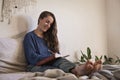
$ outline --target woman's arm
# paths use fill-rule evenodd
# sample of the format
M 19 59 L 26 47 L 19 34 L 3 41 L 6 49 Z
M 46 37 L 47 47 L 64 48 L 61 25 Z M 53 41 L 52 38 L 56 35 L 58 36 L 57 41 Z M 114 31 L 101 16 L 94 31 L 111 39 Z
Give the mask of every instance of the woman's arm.
M 36 41 L 36 40 L 35 36 L 30 33 L 28 33 L 25 37 L 23 42 L 25 54 L 26 59 L 28 63 L 29 66 L 29 64 L 32 65 L 36 65 L 37 63 L 38 62 L 50 56 L 51 55 L 45 55 L 45 53 L 41 53 L 38 51 L 36 50 L 38 50 L 38 46 L 36 45 L 40 45 L 34 41 Z M 40 46 L 40 48 L 41 48 L 41 47 Z
M 51 56 L 46 58 L 40 61 L 35 65 L 40 66 L 49 62 L 55 59 L 55 55 L 53 55 Z
M 52 56 L 50 56 L 40 61 L 35 65 L 39 66 L 45 64 L 57 58 L 63 57 L 60 55 L 62 54 L 56 53 L 55 53 L 49 50 L 52 54 Z M 65 55 L 65 57 L 66 57 L 66 56 Z

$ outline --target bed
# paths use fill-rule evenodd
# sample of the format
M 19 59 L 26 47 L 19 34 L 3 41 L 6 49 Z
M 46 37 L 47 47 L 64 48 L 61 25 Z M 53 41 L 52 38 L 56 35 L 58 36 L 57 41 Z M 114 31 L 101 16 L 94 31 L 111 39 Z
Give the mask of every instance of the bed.
M 120 65 L 103 65 L 103 69 L 98 72 L 93 73 L 88 76 L 84 75 L 85 76 L 80 76 L 79 78 L 75 76 L 76 75 L 70 73 L 66 73 L 63 71 L 59 69 L 49 69 L 44 72 L 28 72 L 24 71 L 26 70 L 27 63 L 26 65 L 26 60 L 24 55 L 24 51 L 22 45 L 23 38 L 0 38 L 0 80 L 79 80 L 90 79 L 94 80 L 92 79 L 103 80 L 120 80 Z

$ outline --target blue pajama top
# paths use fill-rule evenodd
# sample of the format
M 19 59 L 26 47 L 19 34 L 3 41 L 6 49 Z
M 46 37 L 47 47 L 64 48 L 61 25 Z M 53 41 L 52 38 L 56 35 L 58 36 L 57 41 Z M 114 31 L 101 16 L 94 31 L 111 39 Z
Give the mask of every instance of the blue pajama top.
M 36 65 L 36 63 L 43 59 L 48 57 L 52 55 L 50 51 L 49 53 L 49 50 L 47 44 L 46 44 L 44 39 L 37 36 L 34 32 L 35 31 L 32 31 L 26 34 L 24 39 L 23 42 L 24 49 L 25 53 L 25 56 L 27 60 L 28 65 Z

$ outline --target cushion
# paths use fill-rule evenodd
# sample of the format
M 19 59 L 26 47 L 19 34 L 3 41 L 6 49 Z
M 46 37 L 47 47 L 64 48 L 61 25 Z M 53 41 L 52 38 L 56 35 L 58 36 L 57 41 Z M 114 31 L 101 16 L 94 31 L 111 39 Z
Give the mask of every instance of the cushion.
M 22 43 L 22 39 L 20 38 L 15 39 L 11 38 L 0 38 L 0 73 L 16 72 L 21 71 L 25 71 L 26 67 L 26 61 L 23 49 Z

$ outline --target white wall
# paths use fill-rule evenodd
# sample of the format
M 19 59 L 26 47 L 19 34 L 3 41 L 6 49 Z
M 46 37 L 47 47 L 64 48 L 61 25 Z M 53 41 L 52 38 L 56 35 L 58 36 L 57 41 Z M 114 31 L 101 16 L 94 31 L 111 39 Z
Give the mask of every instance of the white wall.
M 37 20 L 39 15 L 41 11 L 48 10 L 54 13 L 56 17 L 58 25 L 58 33 L 60 44 L 60 46 L 62 54 L 69 54 L 71 55 L 68 59 L 72 60 L 70 61 L 75 61 L 75 53 L 76 51 L 79 55 L 80 54 L 80 50 L 83 50 L 85 53 L 87 47 L 90 47 L 92 51 L 93 56 L 94 54 L 100 56 L 103 54 L 107 54 L 107 48 L 106 29 L 106 4 L 105 0 L 36 0 L 38 1 L 36 5 L 35 7 L 34 5 L 34 9 L 30 9 L 30 6 L 27 10 L 25 15 L 31 16 L 36 25 L 37 24 Z M 13 22 L 12 26 L 8 25 L 7 22 L 0 22 L 0 37 L 11 37 L 9 36 L 19 33 L 12 29 L 12 28 L 14 24 Z M 36 27 L 35 25 L 34 27 Z
M 107 0 L 107 15 L 108 15 L 107 19 L 108 23 L 107 21 L 108 25 L 108 52 L 110 57 L 112 57 L 119 56 L 120 58 L 120 0 Z

